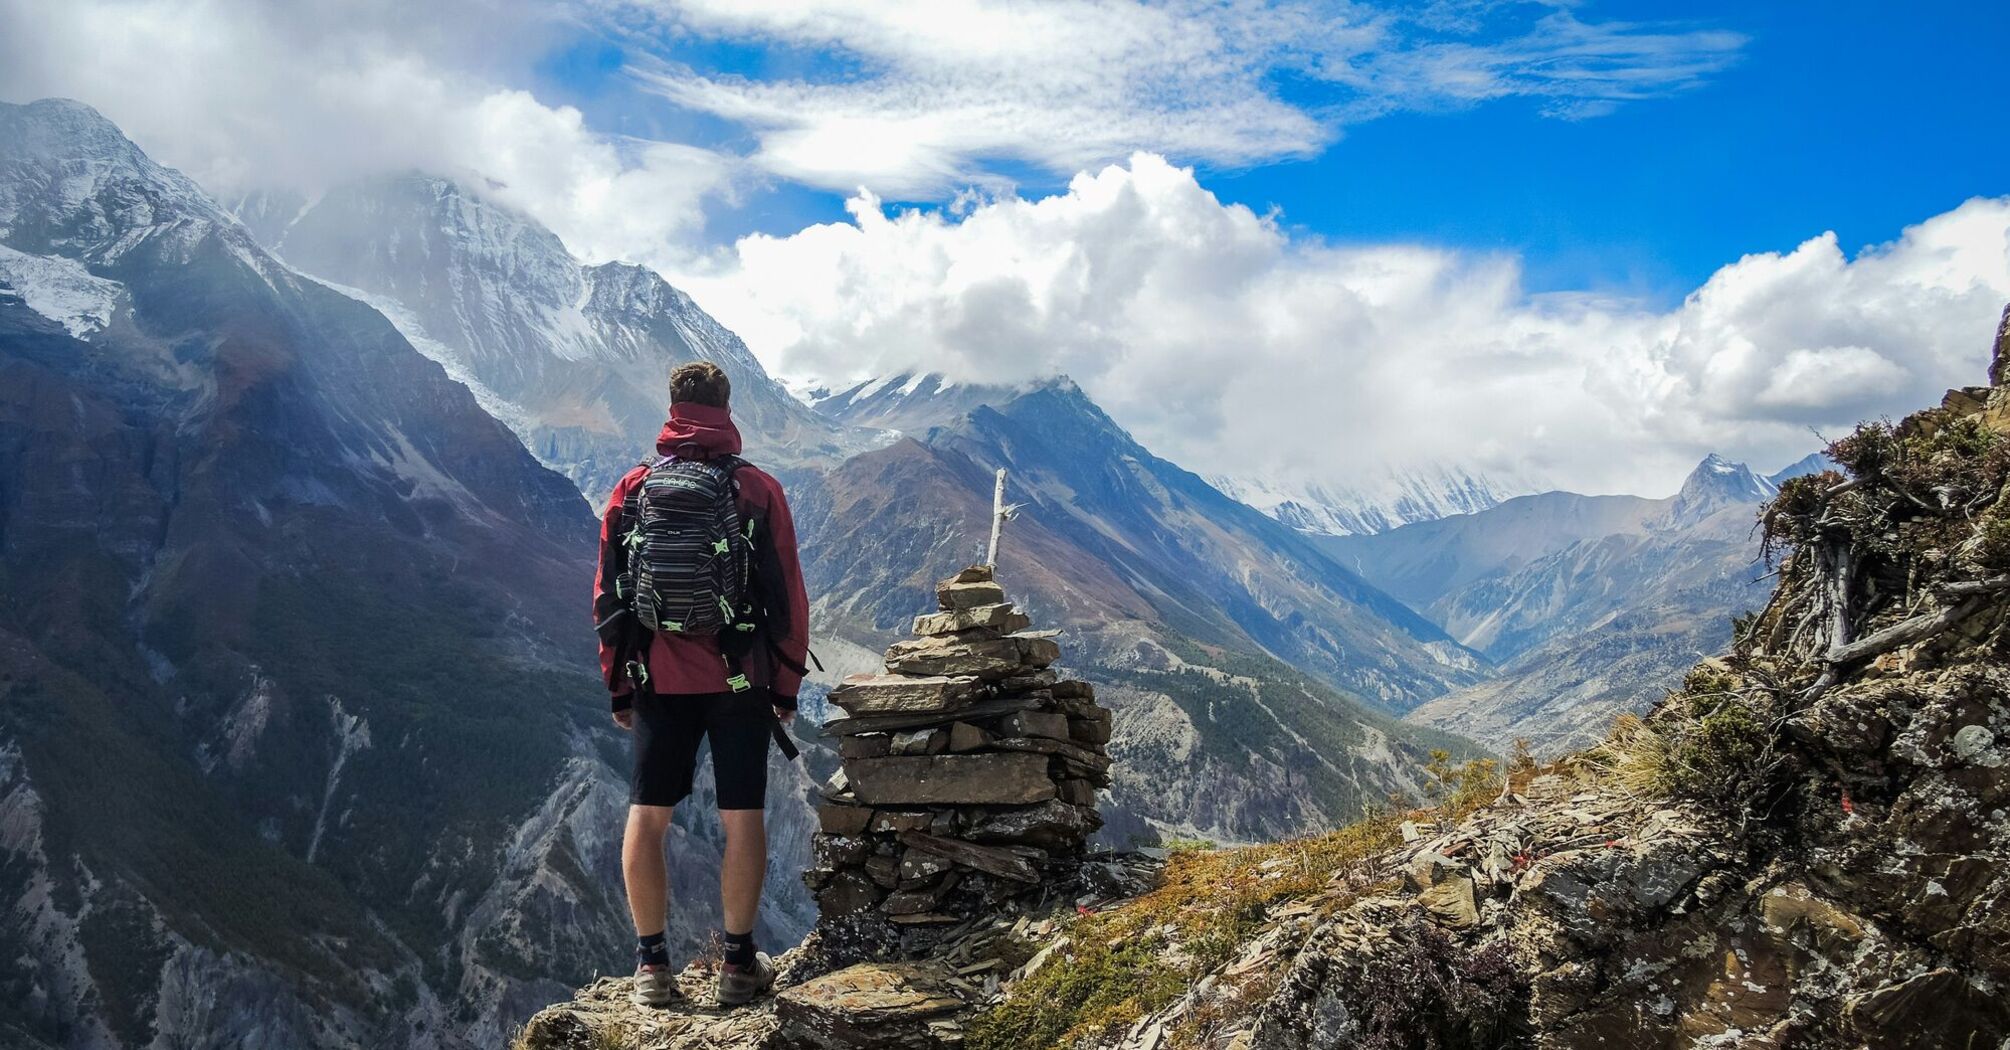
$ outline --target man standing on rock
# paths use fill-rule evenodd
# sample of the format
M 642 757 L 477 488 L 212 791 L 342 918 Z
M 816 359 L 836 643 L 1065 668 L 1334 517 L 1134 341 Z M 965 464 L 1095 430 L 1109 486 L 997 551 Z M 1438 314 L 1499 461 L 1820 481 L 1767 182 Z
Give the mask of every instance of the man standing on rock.
M 725 948 L 717 995 L 723 1005 L 743 1004 L 772 987 L 776 970 L 752 940 L 767 859 L 763 811 L 770 740 L 795 757 L 784 725 L 794 717 L 807 649 L 808 605 L 799 566 L 792 518 L 781 487 L 773 477 L 738 458 L 743 443 L 729 410 L 730 382 L 719 366 L 702 360 L 671 371 L 669 416 L 652 457 L 626 474 L 615 487 L 604 512 L 594 604 L 603 673 L 612 696 L 613 720 L 634 737 L 634 764 L 623 850 L 624 878 L 638 945 L 633 1000 L 661 1006 L 678 996 L 665 941 L 668 886 L 664 850 L 674 806 L 690 796 L 700 740 L 710 740 L 719 809 L 726 840 L 720 876 Z

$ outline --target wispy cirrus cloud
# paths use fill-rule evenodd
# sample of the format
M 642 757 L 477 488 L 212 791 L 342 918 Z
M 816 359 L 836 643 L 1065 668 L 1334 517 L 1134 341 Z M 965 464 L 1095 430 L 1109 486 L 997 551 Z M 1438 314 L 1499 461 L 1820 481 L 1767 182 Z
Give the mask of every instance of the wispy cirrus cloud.
M 67 95 L 95 104 L 149 148 L 219 192 L 255 187 L 312 190 L 362 175 L 414 167 L 470 179 L 553 227 L 584 255 L 667 263 L 702 249 L 708 210 L 759 194 L 776 179 L 849 194 L 862 185 L 887 198 L 946 201 L 973 186 L 996 196 L 1028 169 L 1058 179 L 1145 151 L 1216 169 L 1318 155 L 1351 123 L 1397 109 L 1453 108 L 1511 96 L 1538 98 L 1547 112 L 1573 116 L 1692 87 L 1735 58 L 1743 39 L 1717 31 L 1584 21 L 1573 8 L 1476 0 L 1409 6 L 1303 0 L 934 0 L 922 3 L 815 0 L 444 0 L 424 5 L 368 0 L 332 5 L 264 0 L 0 0 L 0 98 Z M 533 92 L 539 61 L 576 41 L 620 40 L 632 77 L 619 90 L 650 93 L 727 124 L 726 136 L 681 142 L 618 135 Z M 765 55 L 741 75 L 677 64 L 692 42 Z
M 1059 177 L 1146 150 L 1212 166 L 1235 167 L 1317 154 L 1349 124 L 1398 110 L 1455 108 L 1508 97 L 1535 98 L 1546 115 L 1584 119 L 1629 103 L 1692 89 L 1736 61 L 1745 37 L 1715 28 L 1586 21 L 1573 9 L 1541 4 L 1440 4 L 1420 8 L 1345 2 L 1022 0 L 948 0 L 927 4 L 884 4 L 823 0 L 607 0 L 651 13 L 656 27 L 674 37 L 841 57 L 822 74 L 779 77 L 725 76 L 644 58 L 634 70 L 643 84 L 676 104 L 744 127 L 755 137 L 754 163 L 782 177 L 829 189 L 867 188 L 896 197 L 935 198 L 965 185 L 998 182 L 1002 165 L 1029 165 Z
M 1566 9 L 1548 13 L 1519 35 L 1487 44 L 1458 40 L 1422 40 L 1407 48 L 1380 53 L 1355 68 L 1333 72 L 1333 78 L 1361 90 L 1358 112 L 1371 113 L 1406 107 L 1456 106 L 1516 96 L 1541 100 L 1543 115 L 1575 119 L 1604 115 L 1627 103 L 1649 100 L 1697 88 L 1735 63 L 1747 39 L 1742 34 L 1723 30 L 1682 28 L 1623 22 L 1586 23 Z

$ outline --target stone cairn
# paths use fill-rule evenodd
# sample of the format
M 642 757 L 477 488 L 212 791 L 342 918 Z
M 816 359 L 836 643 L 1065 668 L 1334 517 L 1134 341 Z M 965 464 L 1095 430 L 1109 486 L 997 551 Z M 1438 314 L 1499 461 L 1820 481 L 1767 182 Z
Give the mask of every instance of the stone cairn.
M 989 566 L 972 566 L 939 584 L 939 611 L 916 618 L 913 637 L 888 648 L 884 673 L 849 676 L 828 697 L 845 714 L 824 726 L 837 739 L 842 765 L 823 790 L 813 868 L 805 875 L 825 923 L 876 915 L 902 928 L 953 923 L 1040 888 L 1059 864 L 1081 856 L 1087 839 L 1102 823 L 1095 809 L 1095 791 L 1109 783 L 1111 712 L 1097 705 L 1089 683 L 1061 678 L 1051 667 L 1060 654 L 1051 632 L 1029 632 L 1030 620 L 1007 601 Z

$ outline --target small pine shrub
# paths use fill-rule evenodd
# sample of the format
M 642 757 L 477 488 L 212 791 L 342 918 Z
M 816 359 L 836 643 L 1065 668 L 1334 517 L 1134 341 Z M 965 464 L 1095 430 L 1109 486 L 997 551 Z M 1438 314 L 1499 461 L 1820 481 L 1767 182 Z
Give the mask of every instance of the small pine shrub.
M 1704 706 L 1693 723 L 1685 727 L 1676 750 L 1677 789 L 1701 797 L 1721 797 L 1727 787 L 1740 796 L 1758 772 L 1771 740 L 1767 724 L 1745 699 L 1728 695 Z
M 1782 483 L 1777 493 L 1760 514 L 1761 548 L 1767 561 L 1777 563 L 1780 554 L 1814 541 L 1814 524 L 1827 501 L 1829 491 L 1843 482 L 1842 476 L 1831 470 L 1793 478 Z

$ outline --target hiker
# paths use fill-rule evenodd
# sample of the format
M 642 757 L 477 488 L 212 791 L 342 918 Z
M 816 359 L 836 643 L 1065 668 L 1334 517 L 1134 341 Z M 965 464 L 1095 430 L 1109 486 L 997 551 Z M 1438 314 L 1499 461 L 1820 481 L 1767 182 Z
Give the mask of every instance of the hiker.
M 602 668 L 617 725 L 633 734 L 634 765 L 623 849 L 624 880 L 638 940 L 632 1000 L 657 1007 L 678 997 L 665 941 L 668 886 L 664 849 L 675 806 L 690 796 L 700 740 L 709 739 L 725 846 L 720 875 L 724 954 L 716 995 L 723 1005 L 742 1005 L 773 987 L 776 969 L 753 937 L 767 859 L 763 810 L 771 739 L 793 760 L 796 753 L 785 727 L 794 717 L 807 649 L 808 612 L 791 514 L 776 479 L 737 457 L 743 442 L 730 414 L 730 379 L 715 363 L 702 361 L 678 366 L 670 373 L 670 410 L 653 457 L 628 472 L 615 487 L 603 515 L 594 605 Z

